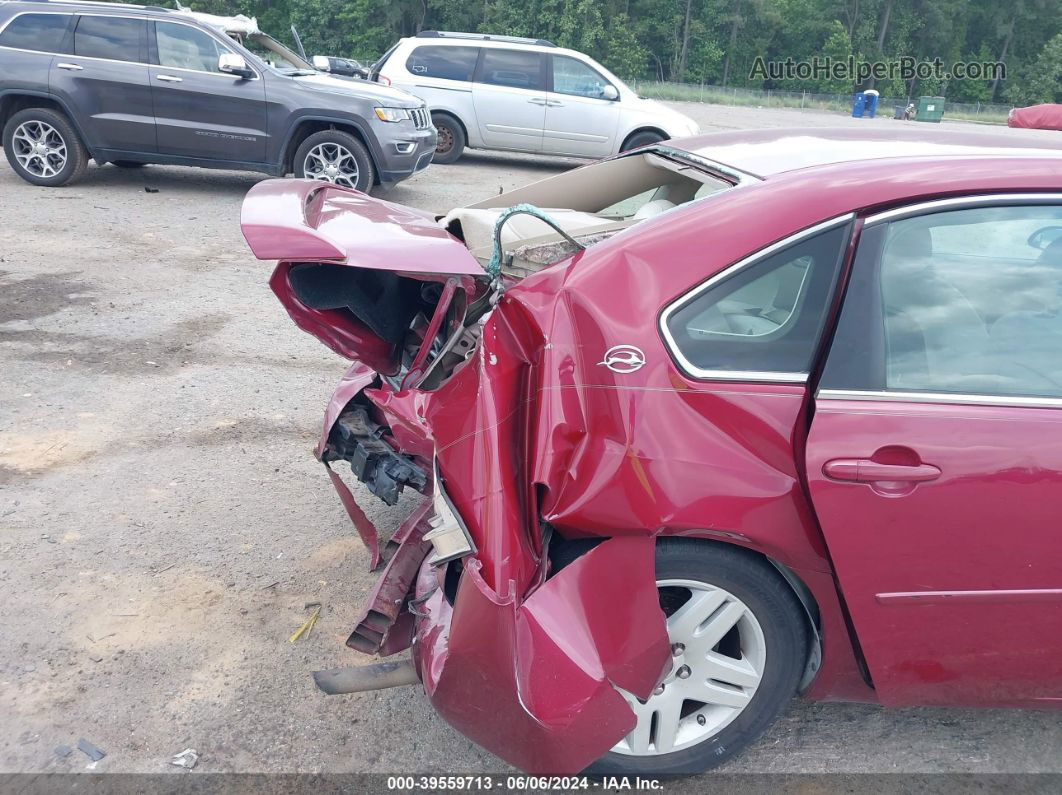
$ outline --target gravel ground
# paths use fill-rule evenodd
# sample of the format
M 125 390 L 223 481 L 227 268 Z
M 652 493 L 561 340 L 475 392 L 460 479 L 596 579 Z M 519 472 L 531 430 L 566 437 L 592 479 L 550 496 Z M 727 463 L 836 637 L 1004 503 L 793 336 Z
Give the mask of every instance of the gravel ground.
M 4 163 L 0 168 L 0 593 L 0 772 L 83 771 L 88 761 L 79 751 L 60 759 L 52 749 L 86 738 L 109 753 L 94 769 L 101 772 L 170 772 L 169 756 L 191 746 L 202 755 L 196 772 L 503 772 L 507 767 L 447 727 L 415 688 L 329 699 L 314 691 L 309 670 L 362 662 L 342 644 L 370 583 L 366 556 L 312 451 L 322 411 L 345 363 L 292 325 L 265 284 L 272 266 L 253 260 L 237 228 L 240 200 L 261 176 L 164 167 L 136 171 L 93 167 L 80 184 L 57 191 L 23 184 Z M 796 702 L 764 739 L 726 768 L 730 772 L 1062 772 L 1062 713 L 920 709 L 887 711 L 871 706 Z M 473 153 L 454 166 L 437 166 L 389 192 L 388 199 L 439 211 L 557 172 L 578 161 Z M 890 120 L 858 121 L 820 113 L 686 105 L 708 129 L 845 124 L 899 124 Z M 308 601 L 325 607 L 310 638 L 291 645 L 287 639 L 306 617 Z M 389 532 L 408 506 L 391 509 L 370 498 L 372 517 Z

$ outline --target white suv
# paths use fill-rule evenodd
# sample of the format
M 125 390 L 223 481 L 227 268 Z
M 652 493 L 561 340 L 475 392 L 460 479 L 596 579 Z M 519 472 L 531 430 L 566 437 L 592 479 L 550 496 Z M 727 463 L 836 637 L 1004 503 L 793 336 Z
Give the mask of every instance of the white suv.
M 669 138 L 699 133 L 696 122 L 658 102 L 638 97 L 629 87 L 586 54 L 557 47 L 547 41 L 504 36 L 429 31 L 398 41 L 371 69 L 370 78 L 413 93 L 427 102 L 440 137 L 433 163 L 453 163 L 466 147 L 600 158 Z

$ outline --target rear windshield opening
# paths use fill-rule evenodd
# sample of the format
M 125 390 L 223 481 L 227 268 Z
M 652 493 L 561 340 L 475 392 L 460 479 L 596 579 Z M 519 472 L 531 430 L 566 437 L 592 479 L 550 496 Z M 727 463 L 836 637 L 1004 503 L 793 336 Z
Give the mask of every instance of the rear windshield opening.
M 559 175 L 471 206 L 457 209 L 440 219 L 441 225 L 464 242 L 475 257 L 485 265 L 493 254 L 495 222 L 502 210 L 526 202 L 541 210 L 582 246 L 590 246 L 636 224 L 693 201 L 713 195 L 732 186 L 729 182 L 704 170 L 652 152 L 646 152 L 597 163 Z M 568 257 L 578 249 L 546 223 L 529 215 L 519 215 L 507 220 L 502 230 L 503 271 L 514 277 L 522 277 Z

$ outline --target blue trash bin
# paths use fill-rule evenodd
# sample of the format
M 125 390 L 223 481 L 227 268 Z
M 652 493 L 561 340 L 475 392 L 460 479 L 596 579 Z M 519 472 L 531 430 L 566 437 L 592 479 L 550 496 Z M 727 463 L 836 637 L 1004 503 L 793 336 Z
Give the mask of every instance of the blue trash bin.
M 867 115 L 871 118 L 875 118 L 879 100 L 879 95 L 877 91 L 869 90 L 864 92 L 865 102 L 865 110 Z
M 861 118 L 863 115 L 866 103 L 866 94 L 863 92 L 858 92 L 854 94 L 853 106 L 851 114 L 853 118 Z

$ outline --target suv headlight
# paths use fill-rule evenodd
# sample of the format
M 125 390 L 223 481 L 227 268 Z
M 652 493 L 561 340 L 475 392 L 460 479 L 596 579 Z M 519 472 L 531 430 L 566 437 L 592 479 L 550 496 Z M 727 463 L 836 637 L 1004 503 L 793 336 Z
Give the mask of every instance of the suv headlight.
M 374 107 L 375 113 L 380 120 L 386 122 L 398 122 L 410 119 L 411 115 L 408 109 L 387 107 Z

